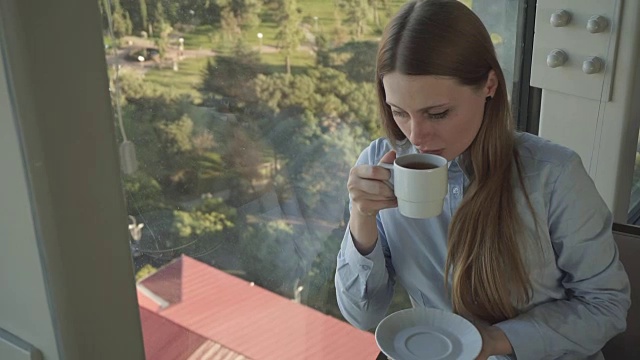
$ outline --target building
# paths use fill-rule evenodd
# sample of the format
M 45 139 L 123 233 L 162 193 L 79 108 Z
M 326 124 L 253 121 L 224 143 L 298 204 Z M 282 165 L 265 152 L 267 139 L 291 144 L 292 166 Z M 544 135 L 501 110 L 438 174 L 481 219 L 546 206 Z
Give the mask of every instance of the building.
M 302 359 L 315 360 L 325 359 L 374 360 L 379 353 L 373 334 L 359 330 L 346 323 L 226 273 L 184 255 L 139 282 L 137 288 L 146 355 L 149 360 L 202 359 L 218 359 L 233 360 L 256 359 L 275 360 Z

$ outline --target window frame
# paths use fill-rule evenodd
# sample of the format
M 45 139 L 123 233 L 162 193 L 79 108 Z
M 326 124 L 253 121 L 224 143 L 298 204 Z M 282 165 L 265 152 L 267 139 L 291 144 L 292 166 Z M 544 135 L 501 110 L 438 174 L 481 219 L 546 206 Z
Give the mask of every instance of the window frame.
M 535 32 L 536 0 L 523 0 L 519 10 L 518 24 L 521 24 L 518 29 L 518 33 L 516 38 L 515 69 L 514 73 L 518 75 L 518 81 L 514 83 L 512 98 L 512 113 L 515 118 L 517 129 L 536 135 L 538 135 L 540 119 L 540 110 L 542 94 L 542 89 L 530 86 L 531 71 L 532 65 L 533 44 Z
M 56 353 L 44 352 L 44 358 L 75 360 L 96 358 L 115 359 L 144 359 L 142 336 L 127 229 L 127 220 L 121 182 L 102 36 L 99 7 L 97 1 L 63 0 L 53 2 L 42 0 L 2 0 L 0 4 L 0 46 L 21 149 L 34 224 L 38 250 L 49 306 L 49 319 L 42 319 L 43 323 L 51 321 L 58 348 Z M 23 338 L 29 343 L 37 339 Z

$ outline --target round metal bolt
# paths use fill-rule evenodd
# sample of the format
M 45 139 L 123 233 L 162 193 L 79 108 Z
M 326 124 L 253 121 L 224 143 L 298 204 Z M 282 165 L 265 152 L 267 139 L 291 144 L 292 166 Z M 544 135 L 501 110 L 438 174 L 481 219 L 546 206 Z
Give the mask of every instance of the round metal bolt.
M 547 65 L 552 68 L 556 68 L 561 66 L 565 64 L 568 59 L 567 55 L 564 51 L 559 49 L 554 49 L 556 50 L 551 51 L 547 57 Z
M 550 22 L 552 26 L 557 27 L 563 27 L 567 25 L 568 25 L 571 20 L 571 15 L 568 11 L 564 10 L 558 10 L 551 15 Z

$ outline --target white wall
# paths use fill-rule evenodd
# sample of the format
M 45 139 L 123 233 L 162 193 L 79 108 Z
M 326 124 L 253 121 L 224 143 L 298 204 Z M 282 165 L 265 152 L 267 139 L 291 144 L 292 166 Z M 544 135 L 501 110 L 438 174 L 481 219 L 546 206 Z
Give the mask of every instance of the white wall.
M 0 236 L 2 247 L 0 254 L 0 327 L 18 337 L 28 342 L 42 352 L 47 360 L 59 359 L 54 330 L 50 314 L 44 277 L 40 260 L 31 207 L 25 169 L 8 90 L 3 59 L 0 55 L 0 172 L 1 176 L 0 197 Z M 0 359 L 8 358 L 10 354 L 5 354 L 0 351 Z
M 543 86 L 542 104 L 539 135 L 572 148 L 580 154 L 587 170 L 595 181 L 598 189 L 612 211 L 617 222 L 626 223 L 640 118 L 640 52 L 640 0 L 596 0 L 600 3 L 616 3 L 621 7 L 621 21 L 613 25 L 618 32 L 617 55 L 615 47 L 610 55 L 616 55 L 615 68 L 611 68 L 611 64 L 607 65 L 607 70 L 616 69 L 605 76 L 612 76 L 611 102 L 604 91 L 599 101 L 549 89 Z M 566 45 L 568 51 L 581 52 L 581 42 L 576 41 Z M 572 1 L 560 0 L 553 4 L 559 8 Z M 538 16 L 535 22 L 549 22 L 549 17 Z M 550 0 L 539 0 L 538 6 L 547 4 Z M 595 0 L 579 0 L 585 6 Z M 536 80 L 532 79 L 532 85 L 537 87 Z M 544 42 L 553 40 L 536 38 Z

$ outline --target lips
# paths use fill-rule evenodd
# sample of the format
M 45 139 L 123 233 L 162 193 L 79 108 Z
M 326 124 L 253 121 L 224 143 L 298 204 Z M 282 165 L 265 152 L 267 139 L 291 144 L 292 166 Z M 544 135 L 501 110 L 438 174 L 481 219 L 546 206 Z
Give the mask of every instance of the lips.
M 420 153 L 436 155 L 437 155 L 441 156 L 444 150 L 443 149 L 435 150 L 425 150 L 419 149 L 419 151 Z

